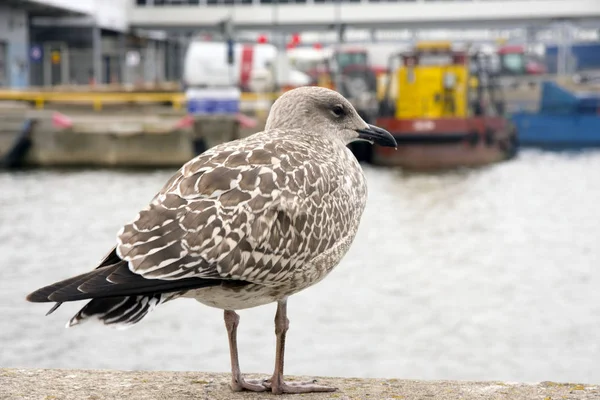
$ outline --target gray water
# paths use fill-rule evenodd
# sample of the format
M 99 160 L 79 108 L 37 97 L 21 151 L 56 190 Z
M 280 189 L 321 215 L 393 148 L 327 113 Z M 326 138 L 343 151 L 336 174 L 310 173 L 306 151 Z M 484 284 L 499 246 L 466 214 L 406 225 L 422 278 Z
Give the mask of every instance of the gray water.
M 400 171 L 364 166 L 371 195 L 354 245 L 338 268 L 324 281 L 289 300 L 290 327 L 286 358 L 286 374 L 431 379 L 600 382 L 600 152 L 572 155 L 528 151 L 512 161 L 482 169 L 434 175 L 407 174 Z M 50 305 L 25 303 L 25 294 L 39 287 L 93 268 L 113 244 L 117 230 L 151 199 L 173 171 L 147 172 L 85 171 L 70 172 L 38 171 L 0 174 L 0 367 L 41 367 L 229 371 L 227 342 L 221 312 L 184 298 L 162 306 L 130 330 L 119 331 L 92 323 L 65 330 L 64 324 L 84 303 L 66 304 L 49 317 L 43 317 Z M 272 373 L 274 354 L 274 304 L 240 312 L 239 342 L 242 372 Z

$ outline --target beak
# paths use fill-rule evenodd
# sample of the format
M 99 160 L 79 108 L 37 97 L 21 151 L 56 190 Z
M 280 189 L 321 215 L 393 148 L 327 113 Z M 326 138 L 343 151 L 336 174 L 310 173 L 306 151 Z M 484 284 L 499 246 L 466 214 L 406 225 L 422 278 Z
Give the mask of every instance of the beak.
M 376 143 L 382 146 L 393 147 L 397 148 L 397 143 L 393 136 L 386 130 L 373 125 L 368 124 L 368 128 L 362 129 L 358 129 L 359 137 L 361 139 L 369 141 L 372 143 Z

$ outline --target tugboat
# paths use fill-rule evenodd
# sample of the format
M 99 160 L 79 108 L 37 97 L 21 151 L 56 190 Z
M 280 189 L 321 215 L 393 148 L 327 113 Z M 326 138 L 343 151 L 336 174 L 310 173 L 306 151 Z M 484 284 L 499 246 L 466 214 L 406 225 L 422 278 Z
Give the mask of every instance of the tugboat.
M 470 52 L 466 49 L 453 49 L 451 42 L 419 42 L 410 51 L 391 55 L 383 96 L 379 103 L 379 111 L 375 123 L 393 134 L 398 144 L 398 150 L 374 146 L 371 161 L 375 165 L 399 166 L 405 169 L 425 171 L 451 169 L 459 167 L 476 167 L 511 159 L 516 153 L 516 132 L 509 119 L 504 116 L 505 106 L 500 85 L 487 56 L 480 52 Z

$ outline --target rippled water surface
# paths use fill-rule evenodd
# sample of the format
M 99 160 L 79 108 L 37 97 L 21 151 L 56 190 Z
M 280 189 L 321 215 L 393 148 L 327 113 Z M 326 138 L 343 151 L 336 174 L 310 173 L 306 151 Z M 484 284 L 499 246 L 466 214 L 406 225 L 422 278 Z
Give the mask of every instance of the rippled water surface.
M 421 175 L 364 166 L 369 183 L 370 199 L 354 245 L 338 268 L 324 281 L 289 300 L 290 328 L 287 345 L 286 374 L 432 379 L 488 379 L 530 381 L 544 380 L 600 383 L 600 153 L 564 155 L 528 151 L 521 153 L 518 159 L 483 169 L 435 175 Z M 50 305 L 26 303 L 23 297 L 33 289 L 93 268 L 112 246 L 117 230 L 150 200 L 174 170 L 148 172 L 88 171 L 36 171 L 0 174 L 0 366 L 229 371 L 229 358 L 222 312 L 184 298 L 161 307 L 132 329 L 120 331 L 92 323 L 65 330 L 64 324 L 84 303 L 66 304 L 49 317 L 43 317 Z M 239 340 L 242 371 L 270 373 L 274 365 L 274 304 L 240 312 Z

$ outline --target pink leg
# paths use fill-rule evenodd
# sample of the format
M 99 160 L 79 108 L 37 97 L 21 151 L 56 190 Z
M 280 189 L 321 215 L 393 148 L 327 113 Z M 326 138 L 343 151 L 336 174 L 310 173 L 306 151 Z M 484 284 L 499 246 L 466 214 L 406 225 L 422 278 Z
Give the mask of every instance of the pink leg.
M 242 376 L 240 370 L 239 365 L 237 345 L 237 328 L 239 324 L 239 315 L 235 311 L 225 310 L 224 313 L 224 317 L 226 328 L 228 333 L 230 353 L 232 373 L 231 389 L 236 392 L 247 390 L 257 392 L 261 392 L 267 390 L 262 381 L 250 381 L 252 380 L 245 381 Z
M 274 394 L 291 393 L 330 392 L 338 390 L 333 387 L 329 387 L 315 384 L 316 380 L 307 382 L 294 382 L 286 383 L 283 378 L 284 362 L 284 356 L 286 333 L 289 328 L 289 321 L 287 317 L 287 300 L 281 300 L 278 303 L 275 319 L 275 331 L 277 340 L 276 347 L 276 360 L 274 373 L 270 381 L 266 381 L 264 384 L 271 389 Z

